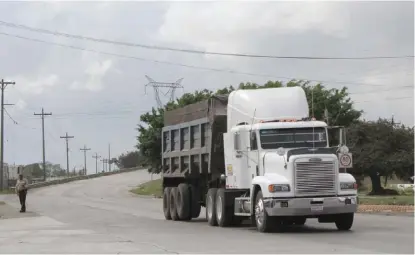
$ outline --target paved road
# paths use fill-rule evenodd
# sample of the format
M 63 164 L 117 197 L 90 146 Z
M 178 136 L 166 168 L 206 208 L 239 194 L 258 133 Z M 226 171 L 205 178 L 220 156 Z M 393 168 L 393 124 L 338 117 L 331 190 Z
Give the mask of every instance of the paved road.
M 199 220 L 188 222 L 180 222 L 164 221 L 160 199 L 140 198 L 128 192 L 130 188 L 151 178 L 144 171 L 140 171 L 76 182 L 34 190 L 28 195 L 28 210 L 34 212 L 23 218 L 9 219 L 0 219 L 0 253 L 206 253 L 387 253 L 414 253 L 414 218 L 406 216 L 357 215 L 352 232 L 338 232 L 333 224 L 319 224 L 314 220 L 307 221 L 307 226 L 294 228 L 285 233 L 261 234 L 248 226 L 224 229 L 207 225 L 202 214 Z M 17 207 L 16 196 L 0 197 L 13 206 Z

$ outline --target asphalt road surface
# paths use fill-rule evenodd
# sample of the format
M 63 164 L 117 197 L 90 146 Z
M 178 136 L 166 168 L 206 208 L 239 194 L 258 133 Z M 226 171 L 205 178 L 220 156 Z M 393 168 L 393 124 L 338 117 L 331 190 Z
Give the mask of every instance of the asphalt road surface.
M 348 232 L 338 232 L 333 224 L 320 224 L 314 220 L 308 220 L 305 227 L 294 227 L 285 233 L 262 234 L 249 226 L 234 228 L 209 227 L 202 212 L 200 219 L 189 222 L 174 222 L 164 220 L 160 199 L 138 197 L 127 191 L 142 182 L 149 180 L 150 176 L 144 171 L 139 171 L 32 190 L 28 195 L 28 212 L 25 217 L 0 219 L 0 253 L 124 253 L 295 253 L 372 253 L 414 253 L 414 218 L 410 216 L 356 215 L 354 227 Z M 0 198 L 15 208 L 19 207 L 16 195 L 7 195 Z

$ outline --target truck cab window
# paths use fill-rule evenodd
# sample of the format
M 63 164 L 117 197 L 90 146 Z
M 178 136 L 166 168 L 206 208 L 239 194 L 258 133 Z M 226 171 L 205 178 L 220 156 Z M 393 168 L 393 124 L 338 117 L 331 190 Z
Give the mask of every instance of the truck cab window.
M 278 129 L 266 129 L 260 130 L 260 141 L 262 149 L 276 149 L 280 147 L 286 148 L 315 147 L 327 147 L 326 129 L 321 127 L 315 128 L 300 128 Z

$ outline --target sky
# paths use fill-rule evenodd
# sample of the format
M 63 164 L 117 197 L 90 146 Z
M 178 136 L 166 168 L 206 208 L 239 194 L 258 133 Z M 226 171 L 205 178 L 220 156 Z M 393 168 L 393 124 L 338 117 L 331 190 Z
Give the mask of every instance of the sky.
M 14 106 L 6 106 L 5 125 L 5 163 L 27 164 L 42 161 L 42 137 L 40 116 L 33 116 L 42 110 L 53 115 L 45 117 L 46 160 L 66 166 L 66 140 L 59 138 L 67 133 L 75 137 L 69 140 L 70 168 L 83 166 L 84 154 L 80 149 L 85 145 L 92 150 L 87 152 L 87 173 L 95 173 L 94 153 L 108 158 L 108 145 L 111 144 L 111 158 L 135 149 L 139 116 L 157 105 L 151 87 L 145 94 L 146 75 L 159 82 L 174 82 L 181 78 L 184 89 L 177 91 L 176 95 L 206 88 L 214 90 L 243 82 L 264 83 L 269 80 L 287 81 L 291 79 L 305 79 L 322 82 L 327 88 L 340 88 L 347 85 L 356 109 L 364 111 L 364 118 L 370 120 L 394 117 L 396 121 L 410 126 L 414 126 L 414 58 L 362 60 L 329 60 L 261 59 L 186 53 L 116 45 L 46 34 L 2 25 L 0 21 L 0 78 L 17 83 L 13 86 L 7 86 L 5 93 L 5 103 L 14 103 Z M 414 55 L 414 6 L 412 2 L 242 2 L 72 2 L 51 1 L 47 2 L 0 2 L 1 21 L 64 33 L 139 44 L 208 51 L 287 56 L 338 57 L 396 56 Z M 131 56 L 128 58 L 65 47 L 19 38 L 15 36 L 78 47 L 89 50 Z M 202 68 L 215 68 L 223 71 L 211 71 Z M 163 96 L 162 101 L 167 102 L 168 98 Z

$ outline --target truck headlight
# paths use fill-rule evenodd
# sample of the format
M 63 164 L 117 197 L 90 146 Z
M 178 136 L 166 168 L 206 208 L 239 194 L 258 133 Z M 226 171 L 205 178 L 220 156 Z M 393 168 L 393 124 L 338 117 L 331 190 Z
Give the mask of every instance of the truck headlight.
M 357 190 L 357 184 L 353 182 L 348 182 L 350 183 L 340 183 L 340 189 L 343 190 Z
M 290 190 L 290 186 L 287 184 L 272 184 L 268 186 L 268 191 L 272 193 L 277 192 L 289 192 Z

